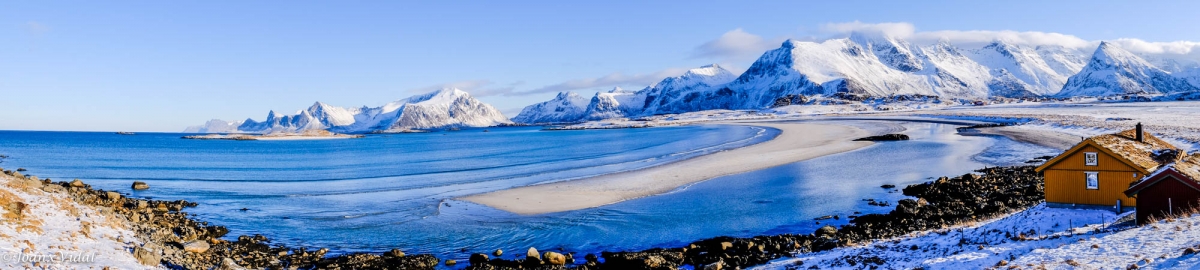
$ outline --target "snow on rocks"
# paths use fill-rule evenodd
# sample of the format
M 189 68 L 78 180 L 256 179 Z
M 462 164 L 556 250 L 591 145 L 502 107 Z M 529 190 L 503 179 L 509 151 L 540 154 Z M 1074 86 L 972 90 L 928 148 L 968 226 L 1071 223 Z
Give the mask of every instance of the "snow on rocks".
M 130 251 L 140 245 L 133 231 L 119 225 L 121 221 L 109 212 L 102 212 L 75 202 L 61 189 L 44 189 L 41 181 L 9 175 L 0 175 L 0 204 L 4 217 L 0 222 L 0 269 L 50 268 L 55 269 L 144 269 L 157 268 L 157 262 L 151 266 L 142 265 Z
M 1046 266 L 1050 268 L 1067 268 L 1071 267 L 1087 269 L 1126 268 L 1135 265 L 1140 269 L 1194 269 L 1200 266 L 1200 258 L 1195 251 L 1200 248 L 1200 235 L 1193 230 L 1200 228 L 1200 216 L 1189 217 L 1168 219 L 1119 232 L 1083 238 L 1076 241 L 1034 250 L 1011 261 L 1012 265 L 1029 265 Z
M 856 246 L 806 254 L 798 254 L 793 258 L 779 260 L 754 269 L 802 269 L 812 267 L 823 269 L 860 269 L 877 267 L 881 269 L 981 269 L 1003 264 L 1024 265 L 1025 261 L 1014 260 L 1042 249 L 1059 247 L 1095 237 L 1103 237 L 1122 227 L 1110 225 L 1118 218 L 1112 211 L 1050 208 L 1041 204 L 1027 210 L 1003 217 L 964 226 L 930 231 L 917 232 L 903 237 L 860 244 Z

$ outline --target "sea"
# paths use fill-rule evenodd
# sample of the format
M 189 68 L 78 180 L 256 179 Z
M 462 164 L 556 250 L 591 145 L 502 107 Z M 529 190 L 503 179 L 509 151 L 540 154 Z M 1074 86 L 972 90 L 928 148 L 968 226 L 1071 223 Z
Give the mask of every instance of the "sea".
M 822 226 L 847 224 L 850 215 L 889 212 L 893 207 L 870 206 L 866 199 L 895 202 L 906 197 L 898 189 L 944 176 L 960 175 L 991 166 L 1019 165 L 1035 157 L 1055 154 L 1059 151 L 995 136 L 962 136 L 952 124 L 903 122 L 904 131 L 912 140 L 877 143 L 862 149 L 691 184 L 663 194 L 588 209 L 536 215 L 518 215 L 458 200 L 462 196 L 528 185 L 574 179 L 657 166 L 697 156 L 759 143 L 776 137 L 780 131 L 764 127 L 718 124 L 626 129 L 548 131 L 538 127 L 511 127 L 418 133 L 369 135 L 360 139 L 268 141 L 187 140 L 182 133 L 145 133 L 0 131 L 0 167 L 9 170 L 25 168 L 28 174 L 60 181 L 79 179 L 95 187 L 133 197 L 198 202 L 198 207 L 185 209 L 198 219 L 230 228 L 229 239 L 258 233 L 289 247 L 329 248 L 332 253 L 381 252 L 396 248 L 410 254 L 431 253 L 443 259 L 466 259 L 470 254 L 506 250 L 505 258 L 522 254 L 530 247 L 578 254 L 678 246 L 716 236 L 747 237 L 776 234 L 807 234 Z M 146 181 L 152 188 L 138 191 L 130 189 L 132 181 Z M 837 215 L 838 219 L 814 220 L 826 215 Z M 887 183 L 900 188 L 881 188 Z

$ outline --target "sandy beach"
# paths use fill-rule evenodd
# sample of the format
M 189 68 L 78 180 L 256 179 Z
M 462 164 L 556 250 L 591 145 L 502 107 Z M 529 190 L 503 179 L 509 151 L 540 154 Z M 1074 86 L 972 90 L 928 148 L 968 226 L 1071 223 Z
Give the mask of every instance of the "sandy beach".
M 850 126 L 822 123 L 727 123 L 768 127 L 781 130 L 781 134 L 770 141 L 655 167 L 576 180 L 515 188 L 463 197 L 459 199 L 484 205 L 522 215 L 532 215 L 590 208 L 668 192 L 682 186 L 722 176 L 758 170 L 837 153 L 858 149 L 873 144 L 869 142 L 857 142 L 852 139 L 873 135 L 864 130 Z

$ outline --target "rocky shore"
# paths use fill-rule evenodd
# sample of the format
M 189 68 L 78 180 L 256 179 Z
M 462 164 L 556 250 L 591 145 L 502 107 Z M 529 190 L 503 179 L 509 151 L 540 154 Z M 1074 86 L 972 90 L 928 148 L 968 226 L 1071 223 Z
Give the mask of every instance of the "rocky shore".
M 1022 210 L 1040 203 L 1044 197 L 1043 178 L 1035 172 L 1032 166 L 981 169 L 977 174 L 968 174 L 956 177 L 943 177 L 935 181 L 904 187 L 904 194 L 917 198 L 901 200 L 894 210 L 886 214 L 867 214 L 852 219 L 851 224 L 840 227 L 825 226 L 810 234 L 788 234 L 745 238 L 719 237 L 694 242 L 683 247 L 653 249 L 634 252 L 604 252 L 598 257 L 589 255 L 583 264 L 569 267 L 536 264 L 540 260 L 531 256 L 526 259 L 508 260 L 497 259 L 472 261 L 472 266 L 466 269 L 587 269 L 647 269 L 662 270 L 675 269 L 688 264 L 698 269 L 738 269 L 764 264 L 775 259 L 792 256 L 798 253 L 820 251 L 899 236 L 918 231 L 937 229 L 990 218 Z
M 381 254 L 358 253 L 327 257 L 328 248 L 292 248 L 279 244 L 271 244 L 270 240 L 260 235 L 240 236 L 234 241 L 222 240 L 229 231 L 224 227 L 193 219 L 184 210 L 198 204 L 181 200 L 172 201 L 139 199 L 126 197 L 117 192 L 95 189 L 78 179 L 58 182 L 25 175 L 15 171 L 4 171 L 16 184 L 41 190 L 47 193 L 62 193 L 81 204 L 91 206 L 104 213 L 110 213 L 122 220 L 121 225 L 135 232 L 141 245 L 133 248 L 132 252 L 139 262 L 148 266 L 164 266 L 174 269 L 411 269 L 433 269 L 440 261 L 432 255 L 407 255 L 398 249 Z
M 839 227 L 825 226 L 810 234 L 786 234 L 745 238 L 719 237 L 697 241 L 681 247 L 659 248 L 633 252 L 603 252 L 598 255 L 550 252 L 541 253 L 532 247 L 522 259 L 493 259 L 487 254 L 473 254 L 465 264 L 465 269 L 676 269 L 687 264 L 698 269 L 737 269 L 758 265 L 800 253 L 826 250 L 899 236 L 918 231 L 937 229 L 989 218 L 1021 210 L 1039 203 L 1043 197 L 1042 179 L 1031 166 L 983 169 L 979 172 L 905 187 L 904 194 L 915 198 L 898 201 L 894 210 L 886 214 L 868 214 L 852 218 L 851 224 Z M 184 210 L 197 204 L 192 202 L 136 199 L 122 196 L 116 192 L 95 189 L 79 180 L 56 182 L 25 176 L 18 172 L 4 171 L 28 185 L 39 185 L 42 191 L 69 194 L 75 201 L 109 211 L 125 219 L 126 225 L 137 233 L 143 245 L 132 250 L 136 258 L 145 265 L 158 265 L 181 269 L 433 269 L 440 264 L 455 265 L 463 263 L 452 260 L 442 261 L 431 255 L 407 255 L 398 248 L 381 254 L 357 253 L 326 257 L 328 250 L 323 248 L 293 248 L 275 243 L 261 235 L 239 236 L 233 241 L 221 239 L 229 232 L 223 227 L 192 219 Z

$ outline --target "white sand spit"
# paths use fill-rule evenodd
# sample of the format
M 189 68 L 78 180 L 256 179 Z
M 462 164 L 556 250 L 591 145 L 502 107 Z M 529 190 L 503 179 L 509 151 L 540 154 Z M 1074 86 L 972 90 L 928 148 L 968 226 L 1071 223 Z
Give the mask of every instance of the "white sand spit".
M 668 192 L 682 186 L 723 176 L 763 169 L 837 153 L 858 149 L 873 144 L 869 142 L 857 142 L 851 140 L 871 135 L 862 129 L 835 124 L 791 123 L 740 123 L 742 124 L 775 128 L 783 131 L 777 137 L 769 141 L 741 148 L 724 151 L 654 167 L 576 180 L 521 187 L 468 196 L 460 199 L 523 215 L 529 215 L 585 209 Z

